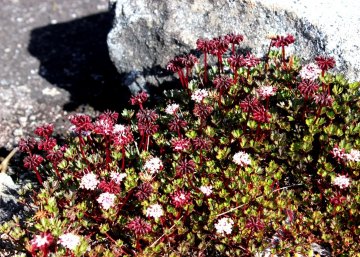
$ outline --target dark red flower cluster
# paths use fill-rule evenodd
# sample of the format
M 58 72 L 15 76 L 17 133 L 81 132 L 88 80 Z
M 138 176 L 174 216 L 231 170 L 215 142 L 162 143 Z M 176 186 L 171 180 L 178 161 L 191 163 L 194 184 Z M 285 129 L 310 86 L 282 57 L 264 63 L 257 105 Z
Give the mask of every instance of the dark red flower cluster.
M 237 45 L 238 45 L 244 40 L 244 36 L 240 34 L 228 33 L 230 34 L 225 35 L 225 37 L 229 42 L 230 43 Z
M 240 102 L 240 105 L 239 105 L 243 112 L 252 112 L 256 107 L 260 105 L 260 103 L 258 99 L 249 95 L 244 99 L 244 100 Z
M 180 176 L 184 174 L 191 173 L 195 172 L 196 165 L 194 161 L 190 159 L 191 160 L 184 159 L 179 161 L 177 167 L 176 166 L 177 176 Z
M 118 146 L 123 147 L 129 144 L 134 141 L 134 137 L 130 127 L 128 126 L 119 125 L 115 125 L 114 127 L 112 139 L 114 146 Z
M 249 218 L 245 226 L 247 228 L 252 230 L 253 231 L 257 232 L 263 230 L 265 227 L 265 225 L 261 219 L 257 217 L 253 217 Z
M 195 149 L 200 150 L 206 150 L 206 151 L 210 150 L 212 143 L 210 140 L 203 137 L 195 137 L 197 138 L 193 139 L 193 144 Z
M 172 147 L 175 152 L 182 152 L 186 151 L 190 149 L 191 143 L 189 139 L 185 138 L 173 138 L 171 141 L 171 143 Z
M 260 63 L 260 59 L 255 56 L 255 55 L 249 53 L 245 56 L 244 60 L 245 64 L 246 67 L 250 68 L 254 67 Z
M 114 127 L 114 120 L 106 116 L 100 116 L 95 122 L 93 132 L 97 134 L 104 135 L 112 135 Z
M 104 192 L 113 193 L 111 194 L 116 194 L 120 193 L 121 190 L 120 185 L 116 184 L 115 181 L 111 180 L 110 182 L 102 181 L 99 183 L 98 188 Z
M 195 55 L 189 54 L 188 55 L 180 56 L 175 57 L 174 59 L 169 62 L 167 66 L 167 70 L 178 73 L 179 78 L 183 88 L 187 89 L 188 87 L 188 83 L 190 76 L 191 78 L 191 73 L 192 69 L 194 66 L 198 61 L 198 60 Z M 184 74 L 183 70 L 185 68 L 186 72 Z
M 137 191 L 135 194 L 135 195 L 139 201 L 141 201 L 148 198 L 151 194 L 153 191 L 152 185 L 149 183 L 143 183 L 138 186 Z
M 24 158 L 23 163 L 24 161 L 24 167 L 28 169 L 34 170 L 42 163 L 44 159 L 40 155 L 34 154 L 32 155 L 30 155 Z
M 149 97 L 149 95 L 144 91 L 139 92 L 136 96 L 131 97 L 130 102 L 132 105 L 139 105 L 140 109 L 144 108 L 143 107 L 143 103 L 146 102 Z
M 173 193 L 170 197 L 171 197 L 171 201 L 173 205 L 177 208 L 181 208 L 191 203 L 191 193 L 189 192 L 187 192 L 181 189 L 179 189 Z
M 143 219 L 139 217 L 135 217 L 132 221 L 127 224 L 127 227 L 131 230 L 137 235 L 145 235 L 151 232 L 152 230 L 152 228 L 150 224 L 148 223 Z
M 186 127 L 188 125 L 186 121 L 177 117 L 176 117 L 171 121 L 169 123 L 169 128 L 171 131 L 175 131 L 176 132 L 180 131 L 180 129 Z
M 195 104 L 193 112 L 196 117 L 198 117 L 203 120 L 207 118 L 212 113 L 213 109 L 213 107 L 209 105 L 205 104 Z
M 271 46 L 278 47 L 278 48 L 281 47 L 287 46 L 294 43 L 295 41 L 295 37 L 289 34 L 287 36 L 283 36 L 277 35 L 274 37 L 273 37 L 271 42 Z
M 312 98 L 318 90 L 319 89 L 319 85 L 315 82 L 310 80 L 304 80 L 299 84 L 298 88 L 303 97 L 306 99 Z
M 35 134 L 41 137 L 46 138 L 50 137 L 52 135 L 54 128 L 53 124 L 44 124 L 44 125 L 37 127 L 34 132 Z
M 35 147 L 37 142 L 36 141 L 34 138 L 29 138 L 25 139 L 23 138 L 19 140 L 18 146 L 20 151 L 26 153 L 30 153 Z
M 51 150 L 50 152 L 49 150 L 46 156 L 46 159 L 53 163 L 54 164 L 58 164 L 61 160 L 63 156 L 63 152 L 60 150 L 56 150 L 58 151 Z
M 233 84 L 233 80 L 230 77 L 226 76 L 217 76 L 213 81 L 214 84 L 217 89 L 221 92 L 227 91 L 232 85 Z
M 92 121 L 90 116 L 83 114 L 75 114 L 77 115 L 73 115 L 69 116 L 69 119 L 72 124 L 75 125 L 75 130 L 73 131 L 79 134 L 83 132 L 87 132 L 92 131 L 94 126 L 93 127 Z
M 49 151 L 51 150 L 56 146 L 57 142 L 55 138 L 48 138 L 43 140 L 38 143 L 38 149 L 40 150 Z
M 271 118 L 271 115 L 263 106 L 259 105 L 260 106 L 256 106 L 253 110 L 253 114 L 252 112 L 253 118 L 254 120 L 260 123 L 269 123 Z
M 335 59 L 332 57 L 327 57 L 319 56 L 315 58 L 315 60 L 319 68 L 324 72 L 335 67 Z
M 330 106 L 332 106 L 332 104 L 334 100 L 331 95 L 328 94 L 328 92 L 321 92 L 323 93 L 316 94 L 314 97 L 314 99 L 315 103 L 323 107 Z

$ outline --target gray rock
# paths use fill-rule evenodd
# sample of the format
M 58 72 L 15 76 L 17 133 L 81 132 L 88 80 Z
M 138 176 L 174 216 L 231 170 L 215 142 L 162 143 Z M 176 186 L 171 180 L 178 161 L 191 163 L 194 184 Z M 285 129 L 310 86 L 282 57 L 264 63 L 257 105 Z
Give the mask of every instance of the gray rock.
M 285 35 L 289 33 L 296 37 L 296 43 L 287 49 L 288 53 L 298 53 L 305 61 L 312 60 L 315 56 L 322 55 L 333 56 L 337 62 L 337 70 L 343 72 L 352 80 L 359 79 L 360 66 L 355 57 L 360 54 L 359 41 L 354 38 L 356 34 L 349 36 L 349 26 L 358 32 L 359 22 L 355 11 L 351 12 L 352 19 L 345 19 L 344 15 L 333 15 L 331 24 L 329 26 L 329 15 L 320 16 L 328 11 L 332 14 L 339 4 L 335 1 L 325 0 L 320 0 L 322 11 L 309 0 L 305 0 L 306 5 L 301 1 L 292 0 L 288 1 L 282 0 L 278 1 L 268 0 L 241 1 L 227 0 L 218 1 L 212 0 L 185 0 L 163 1 L 141 0 L 117 0 L 114 7 L 115 17 L 113 28 L 108 35 L 107 40 L 110 56 L 120 74 L 125 74 L 125 81 L 132 90 L 137 92 L 139 85 L 133 83 L 143 76 L 158 74 L 166 65 L 174 56 L 196 48 L 196 39 L 201 38 L 211 38 L 232 32 L 244 34 L 246 39 L 243 43 L 242 47 L 262 57 L 266 51 L 269 41 L 265 38 L 270 34 L 276 34 Z M 343 12 L 353 7 L 349 3 Z M 343 34 L 341 26 L 348 26 Z M 350 3 L 352 0 L 344 0 Z M 145 82 L 140 86 L 144 87 Z
M 17 195 L 16 190 L 20 187 L 14 183 L 11 177 L 4 173 L 0 173 L 0 221 L 6 220 L 10 218 L 13 214 L 14 210 L 18 209 L 17 202 Z

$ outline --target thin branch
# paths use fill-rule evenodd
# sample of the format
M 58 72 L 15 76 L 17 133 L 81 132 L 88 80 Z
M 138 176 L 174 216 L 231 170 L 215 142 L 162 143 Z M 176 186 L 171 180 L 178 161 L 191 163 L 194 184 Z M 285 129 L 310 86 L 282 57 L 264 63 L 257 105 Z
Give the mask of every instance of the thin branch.
M 10 159 L 14 156 L 18 149 L 17 147 L 13 149 L 8 155 L 5 159 L 4 158 L 0 165 L 0 173 L 5 173 L 7 169 Z
M 243 204 L 239 206 L 238 206 L 227 211 L 219 214 L 215 217 L 219 217 L 231 212 L 232 212 L 248 204 Z M 271 194 L 275 193 L 275 192 L 287 189 L 293 187 L 301 186 L 304 184 L 294 184 L 296 185 L 292 185 L 280 188 L 275 190 L 270 193 Z M 258 198 L 264 195 L 259 195 L 257 196 L 253 199 L 253 200 Z
M 156 245 L 158 241 L 162 239 L 166 234 L 165 233 L 163 234 L 150 245 L 150 247 L 152 247 Z M 169 232 L 175 227 L 175 224 L 174 224 L 170 227 Z M 183 217 L 182 215 L 177 221 L 180 221 Z

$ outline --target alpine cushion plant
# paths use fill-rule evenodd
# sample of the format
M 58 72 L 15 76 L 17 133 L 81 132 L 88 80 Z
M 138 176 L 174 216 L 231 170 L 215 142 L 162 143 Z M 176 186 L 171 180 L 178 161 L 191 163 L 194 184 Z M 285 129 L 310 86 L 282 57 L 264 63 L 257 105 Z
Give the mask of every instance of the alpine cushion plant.
M 204 67 L 197 65 L 195 59 L 188 65 L 183 56 L 170 61 L 168 68 L 178 74 L 182 85 L 180 89 L 165 90 L 163 100 L 157 101 L 155 109 L 149 109 L 152 100 L 144 91 L 130 99 L 135 110 L 124 110 L 121 115 L 108 111 L 95 119 L 83 114 L 71 116 L 70 121 L 73 125 L 65 142 L 60 144 L 52 135 L 53 127 L 47 124 L 39 127 L 35 133 L 39 138 L 23 139 L 18 147 L 26 154 L 23 165 L 35 173 L 39 184 L 32 193 L 32 204 L 23 197 L 18 200 L 28 206 L 29 216 L 23 223 L 18 217 L 0 226 L 2 237 L 14 243 L 17 249 L 34 256 L 110 256 L 254 256 L 266 250 L 275 254 L 312 256 L 311 244 L 316 243 L 329 247 L 334 256 L 353 256 L 360 252 L 360 181 L 360 98 L 359 83 L 348 83 L 343 76 L 329 73 L 334 64 L 329 57 L 318 57 L 315 62 L 301 66 L 298 58 L 294 56 L 286 57 L 285 48 L 296 40 L 291 35 L 272 37 L 266 58 L 258 58 L 250 53 L 243 56 L 236 53 L 236 47 L 244 37 L 232 40 L 233 34 L 211 40 L 199 39 L 196 47 L 205 54 Z M 209 66 L 212 61 L 218 62 L 216 66 Z

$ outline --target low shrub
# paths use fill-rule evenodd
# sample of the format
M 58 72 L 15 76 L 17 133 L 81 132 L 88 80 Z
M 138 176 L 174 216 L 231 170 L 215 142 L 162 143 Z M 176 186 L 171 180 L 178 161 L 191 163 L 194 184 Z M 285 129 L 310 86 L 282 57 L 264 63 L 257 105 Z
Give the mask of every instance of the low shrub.
M 36 175 L 39 185 L 26 187 L 31 193 L 31 203 L 21 196 L 20 200 L 32 214 L 24 221 L 15 216 L 13 220 L 1 225 L 3 236 L 14 243 L 17 249 L 34 256 L 254 256 L 266 250 L 282 256 L 312 255 L 311 243 L 327 246 L 335 256 L 353 256 L 360 251 L 360 193 L 359 173 L 360 169 L 360 98 L 359 83 L 349 83 L 343 76 L 328 73 L 335 65 L 334 58 L 318 57 L 314 62 L 302 66 L 297 56 L 286 56 L 286 47 L 296 41 L 291 35 L 270 37 L 269 52 L 261 59 L 249 53 L 245 55 L 237 54 L 238 46 L 243 39 L 242 35 L 231 34 L 210 40 L 202 39 L 197 40 L 197 48 L 204 56 L 203 67 L 194 55 L 178 56 L 169 62 L 168 69 L 178 74 L 182 88 L 166 89 L 160 98 L 150 99 L 148 93 L 142 92 L 131 98 L 132 110 L 126 109 L 120 114 L 108 110 L 94 120 L 85 114 L 69 116 L 72 126 L 68 136 L 61 143 L 53 137 L 53 126 L 49 123 L 35 129 L 36 138 L 22 139 L 18 147 L 25 153 L 24 166 Z M 209 65 L 212 59 L 217 64 Z

